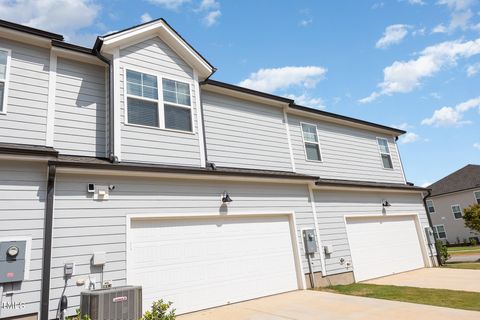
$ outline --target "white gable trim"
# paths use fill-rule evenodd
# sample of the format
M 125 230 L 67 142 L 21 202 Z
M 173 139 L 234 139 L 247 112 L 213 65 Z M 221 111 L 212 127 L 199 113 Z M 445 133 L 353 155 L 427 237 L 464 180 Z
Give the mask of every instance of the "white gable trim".
M 159 20 L 114 34 L 99 38 L 103 40 L 102 51 L 111 53 L 114 49 L 128 45 L 132 45 L 150 36 L 158 36 L 173 50 L 181 57 L 198 71 L 200 78 L 205 79 L 213 73 L 214 68 L 202 57 L 162 20 Z

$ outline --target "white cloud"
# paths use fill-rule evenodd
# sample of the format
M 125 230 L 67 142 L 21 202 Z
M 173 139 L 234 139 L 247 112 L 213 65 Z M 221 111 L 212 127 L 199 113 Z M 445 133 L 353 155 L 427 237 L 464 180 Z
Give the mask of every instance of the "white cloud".
M 393 25 L 387 26 L 384 32 L 382 37 L 378 40 L 376 44 L 376 48 L 387 48 L 391 45 L 400 43 L 407 35 L 408 34 L 408 30 L 410 26 L 403 24 L 397 24 Z
M 397 125 L 394 124 L 390 126 L 401 130 L 406 130 L 411 128 L 413 127 L 409 124 L 405 122 L 402 123 Z
M 303 67 L 287 66 L 286 67 L 265 69 L 261 69 L 256 72 L 250 74 L 248 78 L 241 81 L 238 85 L 261 91 L 273 92 L 280 89 L 285 89 L 293 86 L 297 86 L 307 88 L 314 88 L 318 82 L 322 80 L 327 71 L 325 68 L 316 66 L 305 66 Z
M 420 28 L 419 28 L 413 31 L 412 34 L 414 36 L 422 36 L 426 35 L 426 33 L 427 29 L 424 27 Z
M 303 27 L 305 27 L 313 23 L 313 19 L 311 18 L 307 19 L 304 19 L 300 20 L 299 25 Z
M 373 10 L 379 9 L 384 7 L 385 5 L 385 3 L 383 2 L 376 2 L 378 3 L 374 3 L 371 8 Z
M 203 19 L 204 24 L 209 27 L 217 23 L 217 19 L 221 16 L 221 12 L 220 10 L 216 10 L 208 13 Z
M 324 99 L 311 97 L 307 94 L 305 93 L 301 95 L 297 95 L 291 94 L 285 96 L 288 98 L 294 100 L 296 104 L 317 109 L 325 109 L 326 107 L 323 100 Z
M 368 103 L 373 101 L 383 95 L 391 95 L 395 93 L 406 93 L 411 91 L 420 85 L 423 79 L 432 76 L 441 70 L 447 67 L 455 66 L 458 59 L 465 58 L 480 54 L 480 37 L 479 39 L 463 42 L 461 40 L 444 42 L 425 48 L 420 54 L 418 58 L 407 61 L 397 61 L 383 69 L 384 77 L 384 81 L 378 84 L 379 90 L 366 97 L 359 100 L 360 103 Z
M 448 25 L 440 24 L 433 28 L 432 33 L 451 33 L 457 29 L 465 30 L 470 29 L 475 29 L 476 27 L 471 25 L 470 21 L 474 14 L 470 8 L 475 4 L 475 0 L 440 0 L 436 3 L 439 5 L 445 5 L 452 11 Z
M 480 113 L 480 96 L 461 103 L 453 107 L 449 107 L 445 106 L 441 108 L 434 111 L 432 117 L 422 120 L 421 125 L 431 125 L 436 127 L 445 126 L 453 126 L 457 127 L 461 126 L 472 122 L 468 120 L 463 120 L 464 113 L 474 108 L 478 108 Z
M 8 1 L 2 0 L 0 3 L 0 17 L 3 19 L 26 25 L 32 27 L 63 34 L 67 41 L 81 42 L 83 44 L 86 39 L 90 39 L 93 35 L 80 33 L 82 29 L 93 25 L 102 7 L 94 1 L 90 0 L 78 0 L 74 1 L 70 0 L 18 0 Z
M 466 72 L 467 70 L 467 76 L 470 77 L 471 77 L 477 74 L 480 70 L 480 62 L 468 66 Z
M 426 3 L 422 0 L 408 0 L 408 3 L 414 5 L 425 5 Z
M 153 20 L 149 13 L 147 12 L 145 13 L 141 16 L 141 22 L 144 23 L 148 22 Z
M 205 12 L 205 15 L 203 17 L 202 22 L 208 27 L 212 26 L 216 24 L 218 19 L 221 15 L 222 14 L 220 10 L 220 4 L 218 1 L 214 0 L 202 0 L 199 7 L 194 11 L 199 12 Z
M 199 8 L 196 10 L 203 11 L 208 10 L 217 9 L 221 6 L 220 5 L 216 0 L 202 0 L 202 1 Z
M 480 143 L 476 142 L 478 143 L 474 143 L 473 146 L 475 148 L 480 150 Z
M 176 10 L 181 6 L 186 3 L 188 3 L 191 1 L 189 0 L 147 0 L 152 4 L 160 6 L 170 10 Z
M 421 138 L 420 137 L 418 134 L 411 132 L 407 132 L 407 133 L 401 136 L 399 140 L 399 143 L 404 144 L 412 143 L 417 141 Z
M 423 188 L 425 188 L 431 185 L 433 183 L 429 181 L 426 182 L 422 183 L 421 186 Z

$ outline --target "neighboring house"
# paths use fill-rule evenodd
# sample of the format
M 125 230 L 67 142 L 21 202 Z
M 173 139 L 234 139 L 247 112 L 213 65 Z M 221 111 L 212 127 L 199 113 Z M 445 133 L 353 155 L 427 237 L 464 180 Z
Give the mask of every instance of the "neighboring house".
M 162 298 L 173 301 L 178 313 L 182 313 L 308 287 L 311 266 L 317 285 L 359 281 L 432 265 L 435 252 L 427 243 L 425 231 L 429 224 L 422 197 L 423 189 L 406 182 L 396 142 L 402 130 L 297 105 L 293 100 L 208 79 L 216 69 L 165 22 L 160 19 L 98 38 L 93 49 L 64 43 L 62 36 L 0 20 L 0 230 L 2 240 L 28 239 L 29 249 L 27 253 L 26 279 L 20 282 L 0 284 L 7 307 L 1 309 L 1 317 L 24 316 L 46 320 L 56 318 L 62 293 L 68 297 L 68 316 L 79 306 L 81 290 L 108 282 L 115 286 L 130 284 L 143 285 L 143 307 L 147 309 L 153 300 Z M 319 250 L 309 256 L 304 253 L 303 230 L 312 230 Z M 64 278 L 64 265 L 75 264 L 73 276 Z
M 434 183 L 427 188 L 432 189 L 431 194 L 426 202 L 433 226 L 434 231 L 436 238 L 441 240 L 445 243 L 454 244 L 459 244 L 469 242 L 472 238 L 480 241 L 480 235 L 465 226 L 463 218 L 463 209 L 473 204 L 480 204 L 480 165 L 469 164 Z

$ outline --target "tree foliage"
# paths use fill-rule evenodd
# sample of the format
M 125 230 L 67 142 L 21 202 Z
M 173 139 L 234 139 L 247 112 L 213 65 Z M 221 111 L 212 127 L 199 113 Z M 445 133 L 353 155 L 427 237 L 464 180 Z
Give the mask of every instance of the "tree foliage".
M 467 227 L 475 231 L 480 233 L 480 204 L 474 204 L 464 209 L 464 213 L 463 217 L 466 228 Z
M 161 299 L 162 300 L 154 301 L 152 305 L 151 310 L 146 311 L 141 320 L 172 320 L 176 319 L 175 310 L 176 309 L 171 309 L 169 312 L 169 310 L 172 304 L 172 302 L 165 302 Z

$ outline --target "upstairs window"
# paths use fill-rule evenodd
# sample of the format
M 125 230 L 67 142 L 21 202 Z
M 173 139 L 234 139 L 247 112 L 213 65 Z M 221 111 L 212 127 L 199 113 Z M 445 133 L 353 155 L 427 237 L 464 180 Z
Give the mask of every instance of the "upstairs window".
M 303 138 L 306 157 L 307 160 L 316 161 L 322 161 L 320 150 L 318 135 L 316 126 L 311 124 L 301 123 L 302 132 Z
M 0 113 L 5 113 L 6 111 L 6 105 L 8 90 L 9 63 L 10 61 L 10 51 L 8 50 L 0 49 Z
M 186 83 L 159 77 L 149 74 L 130 70 L 126 70 L 126 91 L 128 123 L 133 124 L 165 129 L 169 129 L 192 132 L 192 115 L 191 104 L 190 85 Z M 161 93 L 159 94 L 158 82 L 162 83 Z
M 480 191 L 476 191 L 475 193 L 474 191 L 474 194 L 477 204 L 480 204 Z
M 393 166 L 387 139 L 383 138 L 377 138 L 377 141 L 380 153 L 383 166 L 383 168 L 388 169 L 393 169 Z
M 426 201 L 428 212 L 431 213 L 435 213 L 435 210 L 434 205 L 432 200 L 428 200 Z
M 435 239 L 446 239 L 446 234 L 445 227 L 442 225 L 435 225 L 437 226 L 433 226 L 433 230 Z
M 163 85 L 163 92 L 165 124 L 165 128 L 186 131 L 192 131 L 191 109 L 190 90 L 189 84 L 167 79 L 163 79 L 162 83 Z
M 464 216 L 462 216 L 462 212 L 460 206 L 458 205 L 452 205 L 451 208 L 453 214 L 455 219 L 460 219 Z

